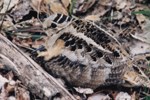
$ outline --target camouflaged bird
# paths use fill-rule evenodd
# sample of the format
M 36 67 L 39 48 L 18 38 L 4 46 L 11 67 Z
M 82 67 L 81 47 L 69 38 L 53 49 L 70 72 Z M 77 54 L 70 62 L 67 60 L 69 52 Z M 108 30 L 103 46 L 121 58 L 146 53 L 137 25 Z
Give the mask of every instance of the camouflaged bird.
M 60 14 L 55 14 L 50 16 L 50 17 L 46 19 L 43 25 L 44 29 L 47 30 L 48 37 L 48 41 L 45 44 L 45 50 L 43 51 L 38 51 L 38 54 L 37 59 L 41 58 L 39 62 L 43 62 L 43 66 L 46 70 L 46 71 L 50 72 L 55 76 L 63 78 L 68 82 L 74 86 L 93 88 L 94 89 L 102 85 L 107 85 L 114 84 L 120 85 L 139 86 L 143 85 L 149 87 L 150 87 L 150 82 L 146 75 L 141 71 L 139 67 L 133 64 L 130 56 L 116 39 L 110 34 L 109 33 L 92 22 L 76 18 L 72 18 L 72 17 Z

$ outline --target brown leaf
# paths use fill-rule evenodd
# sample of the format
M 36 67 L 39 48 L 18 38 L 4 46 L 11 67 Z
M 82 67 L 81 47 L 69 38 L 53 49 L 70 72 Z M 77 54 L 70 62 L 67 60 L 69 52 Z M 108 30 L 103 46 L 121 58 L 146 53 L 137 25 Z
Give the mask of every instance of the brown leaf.
M 23 16 L 27 15 L 29 13 L 30 9 L 29 4 L 30 2 L 27 0 L 25 1 L 27 2 L 21 2 L 16 5 L 11 11 L 11 16 L 12 16 L 14 21 L 17 22 L 23 18 Z M 14 0 L 14 1 L 15 1 L 16 0 Z
M 7 92 L 11 92 L 14 91 L 15 85 L 16 84 L 12 84 L 12 85 L 8 83 L 8 85 L 7 83 L 5 88 Z
M 60 3 L 53 3 L 51 4 L 50 5 L 50 9 L 55 13 L 61 13 L 67 15 L 69 14 L 67 12 Z
M 5 83 L 9 81 L 9 80 L 4 77 L 1 75 L 0 76 L 0 88 L 2 88 Z
M 146 43 L 140 41 L 136 41 L 132 43 L 135 43 L 131 46 L 130 47 L 130 51 L 132 55 L 136 55 L 143 54 L 149 52 L 150 52 L 150 45 Z
M 41 10 L 39 9 L 43 0 L 31 0 L 31 4 L 30 4 L 34 10 L 38 11 L 36 12 L 42 12 L 38 10 Z
M 110 95 L 106 95 L 102 93 L 96 93 L 98 94 L 94 94 L 87 99 L 90 100 L 110 100 L 112 99 L 108 96 Z
M 76 8 L 77 9 L 73 9 L 78 12 L 83 13 L 87 12 L 89 8 L 90 8 L 95 4 L 96 0 L 88 0 L 83 2 L 83 1 L 78 0 L 78 1 L 75 6 Z M 82 2 L 82 3 L 81 4 L 81 2 Z
M 137 14 L 136 17 L 139 23 L 140 24 L 144 23 L 146 21 L 146 17 L 142 14 Z
M 101 5 L 105 6 L 109 6 L 112 5 L 112 0 L 102 0 L 100 1 Z
M 1 0 L 0 1 L 0 4 L 2 4 L 2 1 L 3 1 L 3 6 L 1 11 L 0 9 L 0 13 L 5 13 L 7 9 L 7 12 L 9 10 L 16 5 L 19 1 L 20 0 L 12 0 L 14 1 L 10 0 L 2 0 L 1 2 Z M 10 5 L 9 3 L 10 1 Z M 7 8 L 8 6 L 8 10 Z
M 122 13 L 118 11 L 115 11 L 111 14 L 113 14 L 112 17 L 113 19 L 117 19 L 118 20 L 122 18 L 123 17 Z
M 61 3 L 61 2 L 56 1 L 58 0 L 45 0 L 45 2 L 48 6 L 49 4 L 50 10 L 54 13 L 59 13 L 63 14 L 68 15 L 68 13 Z
M 131 100 L 136 100 L 136 92 L 132 92 L 134 93 L 131 95 Z
M 29 92 L 23 88 L 18 87 L 16 95 L 16 100 L 30 100 Z
M 80 93 L 88 94 L 92 94 L 93 92 L 93 90 L 89 88 L 83 88 L 79 87 L 81 88 L 75 88 L 76 91 Z
M 71 2 L 71 0 L 61 0 L 62 3 L 66 9 L 67 9 L 67 8 Z
M 122 92 L 118 93 L 115 99 L 116 100 L 131 100 L 131 96 L 127 93 L 125 92 Z
M 125 8 L 125 7 L 127 4 L 127 0 L 115 0 L 117 4 L 116 7 L 118 10 L 121 9 Z
M 100 19 L 99 15 L 89 15 L 84 18 L 86 20 L 96 21 L 100 21 Z

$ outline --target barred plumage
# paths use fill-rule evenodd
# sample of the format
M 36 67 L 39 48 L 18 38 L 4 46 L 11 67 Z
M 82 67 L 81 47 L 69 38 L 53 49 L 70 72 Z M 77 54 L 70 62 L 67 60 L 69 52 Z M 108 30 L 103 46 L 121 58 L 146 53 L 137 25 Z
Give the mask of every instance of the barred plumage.
M 149 87 L 150 81 L 144 75 L 144 74 L 139 71 L 135 70 L 135 67 L 138 68 L 137 66 L 133 64 L 131 60 L 129 55 L 116 39 L 106 31 L 91 22 L 75 18 L 71 18 L 71 17 L 60 14 L 54 14 L 45 20 L 44 24 L 44 28 L 47 29 L 47 33 L 49 37 L 49 39 L 46 44 L 46 51 L 41 51 L 38 55 L 38 56 L 37 60 L 42 57 L 43 63 L 44 61 L 43 66 L 47 71 L 52 73 L 54 76 L 61 77 L 65 78 L 68 82 L 75 86 L 86 87 L 94 88 L 94 89 L 101 85 L 117 84 L 124 85 L 125 85 L 127 81 L 131 86 L 144 85 Z

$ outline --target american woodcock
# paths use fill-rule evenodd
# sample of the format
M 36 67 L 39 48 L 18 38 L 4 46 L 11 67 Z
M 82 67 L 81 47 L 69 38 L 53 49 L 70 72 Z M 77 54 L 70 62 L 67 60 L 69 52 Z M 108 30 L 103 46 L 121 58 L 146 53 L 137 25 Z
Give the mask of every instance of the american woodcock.
M 75 86 L 86 87 L 92 88 L 94 89 L 102 85 L 118 84 L 119 85 L 139 86 L 143 85 L 149 87 L 150 87 L 150 81 L 137 65 L 136 65 L 131 62 L 135 59 L 131 57 L 117 40 L 117 39 L 110 34 L 105 30 L 101 28 L 92 22 L 76 18 L 72 18 L 72 17 L 60 14 L 54 14 L 45 20 L 43 26 L 47 31 L 48 36 L 48 40 L 45 44 L 45 51 L 39 51 L 36 60 L 42 63 L 43 67 L 49 72 L 55 76 L 63 78 L 71 84 Z

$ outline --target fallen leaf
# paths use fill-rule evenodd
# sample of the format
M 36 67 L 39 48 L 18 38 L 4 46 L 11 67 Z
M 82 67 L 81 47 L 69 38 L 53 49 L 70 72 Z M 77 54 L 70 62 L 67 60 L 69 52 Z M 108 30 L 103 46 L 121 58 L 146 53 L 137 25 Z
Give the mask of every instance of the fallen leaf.
M 8 29 L 9 27 L 9 29 L 14 27 L 11 27 L 15 24 L 12 23 L 12 21 L 7 20 L 3 22 L 2 30 L 3 29 Z M 8 19 L 8 18 L 7 17 L 7 19 Z
M 14 21 L 17 22 L 23 18 L 23 16 L 27 15 L 30 11 L 31 7 L 30 9 L 29 3 L 31 3 L 27 0 L 25 2 L 21 2 L 16 5 L 11 11 L 11 14 L 10 14 L 13 18 Z
M 16 100 L 32 100 L 30 98 L 29 91 L 26 90 L 26 89 L 18 87 L 17 89 L 16 96 Z
M 99 93 L 95 94 L 89 97 L 87 100 L 110 100 L 112 99 L 108 96 L 110 95 L 106 95 L 102 93 Z
M 96 21 L 100 21 L 100 16 L 98 15 L 89 15 L 84 18 L 86 20 Z
M 92 94 L 93 92 L 93 90 L 89 88 L 75 88 L 76 91 L 80 93 L 88 94 Z
M 118 20 L 122 18 L 123 16 L 121 12 L 117 11 L 113 12 L 112 18 Z
M 6 86 L 5 89 L 7 92 L 11 92 L 14 91 L 15 87 L 15 83 L 14 85 L 12 85 L 8 83 L 8 84 L 4 86 Z
M 10 96 L 10 98 L 9 96 L 7 100 L 15 100 L 17 99 L 13 96 Z
M 142 34 L 138 33 L 134 34 L 135 35 L 131 34 L 132 37 L 139 40 L 147 43 L 150 44 L 150 20 L 146 19 L 142 21 L 146 21 L 144 22 L 146 23 L 142 24 L 143 33 Z
M 126 16 L 122 18 L 122 23 L 126 23 L 130 22 L 131 19 L 128 17 Z
M 117 3 L 116 7 L 118 10 L 121 9 L 125 8 L 125 7 L 127 4 L 127 0 L 115 0 L 116 4 Z
M 88 1 L 84 1 L 81 5 L 80 3 L 76 9 L 77 9 L 77 12 L 84 13 L 88 11 L 89 9 L 90 8 L 95 4 L 96 0 L 86 0 Z
M 60 3 L 53 3 L 51 4 L 50 5 L 50 9 L 55 13 L 61 13 L 67 15 L 69 14 L 67 12 Z
M 146 17 L 142 14 L 136 14 L 136 17 L 141 27 L 143 28 L 143 24 L 146 20 Z
M 3 5 L 4 1 L 5 0 L 0 0 L 0 7 Z M 3 8 L 0 8 L 0 12 L 2 9 Z
M 127 93 L 125 92 L 122 92 L 118 93 L 115 99 L 116 100 L 131 100 L 131 96 Z
M 136 100 L 136 92 L 132 92 L 134 93 L 131 95 L 131 100 Z
M 146 43 L 138 41 L 135 41 L 131 47 L 130 45 L 130 53 L 133 55 L 143 54 L 149 52 L 150 52 L 150 45 Z
M 67 8 L 71 2 L 71 0 L 61 0 L 62 3 L 66 9 L 67 9 Z
M 0 75 L 0 88 L 2 88 L 5 83 L 8 82 L 8 79 L 7 79 Z
M 108 6 L 112 5 L 112 0 L 101 0 L 100 3 L 100 4 L 104 6 Z
M 68 15 L 68 13 L 61 3 L 61 2 L 56 1 L 58 0 L 45 0 L 45 2 L 48 6 L 49 4 L 50 10 L 54 13 L 59 13 L 63 14 Z
M 38 12 L 42 12 L 38 10 L 41 10 L 39 9 L 43 0 L 31 0 L 31 4 L 30 4 L 33 9 Z
M 0 13 L 4 13 L 9 10 L 16 5 L 19 1 L 20 0 L 4 0 L 3 3 L 3 7 L 1 11 L 0 12 Z M 0 3 L 1 3 L 1 2 L 0 1 Z M 8 9 L 7 10 L 7 8 L 8 8 Z

